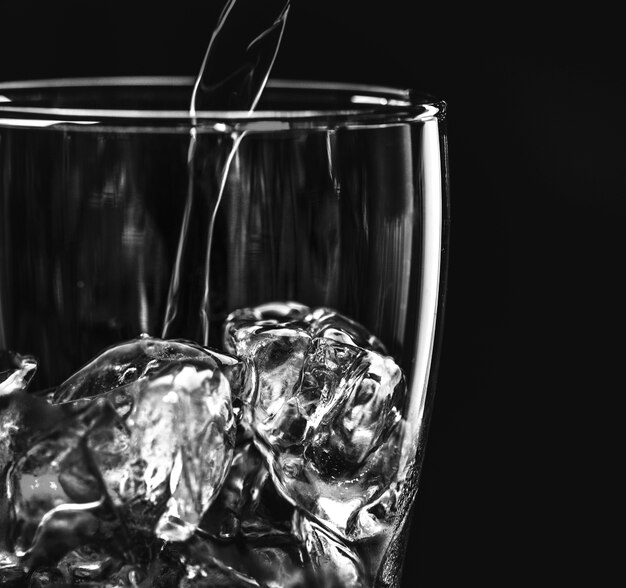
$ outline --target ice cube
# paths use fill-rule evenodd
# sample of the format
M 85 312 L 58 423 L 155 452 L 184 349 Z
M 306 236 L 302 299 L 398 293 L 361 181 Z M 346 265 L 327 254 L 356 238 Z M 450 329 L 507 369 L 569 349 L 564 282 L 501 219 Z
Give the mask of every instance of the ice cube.
M 48 586 L 52 586 L 54 587 L 67 585 L 64 577 L 60 570 L 54 567 L 41 567 L 29 574 L 29 579 L 28 588 L 43 588 Z
M 58 387 L 53 396 L 54 402 L 59 403 L 85 398 L 92 398 L 134 383 L 163 368 L 172 363 L 191 362 L 203 362 L 208 356 L 210 365 L 217 362 L 226 373 L 231 366 L 237 366 L 237 360 L 228 355 L 198 345 L 190 341 L 178 340 L 165 340 L 144 335 L 137 338 L 108 348 L 70 377 Z M 237 376 L 235 372 L 232 378 L 234 383 Z
M 195 585 L 211 585 L 209 581 L 221 585 L 229 585 L 230 580 L 236 585 L 285 586 L 310 586 L 305 580 L 307 572 L 304 568 L 306 559 L 300 539 L 293 533 L 292 524 L 295 508 L 277 492 L 261 454 L 250 440 L 244 438 L 237 448 L 232 467 L 219 495 L 203 518 L 201 529 L 204 542 L 192 548 L 193 574 Z
M 248 367 L 248 376 L 245 380 L 245 390 L 241 397 L 252 410 L 251 417 L 260 433 L 268 433 L 275 428 L 274 420 L 282 411 L 284 406 L 298 389 L 302 375 L 302 368 L 311 340 L 310 335 L 304 330 L 297 328 L 262 326 L 251 326 L 237 331 L 235 345 L 237 354 L 249 360 Z
M 157 555 L 144 565 L 132 564 L 127 564 L 108 578 L 105 588 L 178 588 L 184 573 L 184 565 L 180 561 L 169 556 L 167 545 L 162 545 Z
M 165 361 L 157 371 L 149 371 L 131 384 L 99 393 L 95 398 L 83 397 L 53 405 L 40 398 L 19 391 L 0 397 L 0 458 L 0 481 L 7 490 L 0 500 L 0 549 L 19 555 L 20 566 L 26 570 L 47 569 L 62 560 L 72 582 L 100 582 L 110 575 L 114 563 L 119 569 L 125 560 L 132 561 L 138 550 L 148 549 L 154 535 L 173 542 L 189 538 L 220 488 L 229 468 L 235 441 L 235 428 L 229 379 L 241 363 L 229 356 L 204 350 L 200 355 L 180 361 Z M 96 544 L 101 547 L 95 559 L 84 561 L 84 550 Z M 112 585 L 133 585 L 119 576 Z
M 95 547 L 89 546 L 81 546 L 65 555 L 56 565 L 57 569 L 68 584 L 72 585 L 101 582 L 109 579 L 123 567 L 123 560 L 114 557 L 99 546 Z
M 180 560 L 179 554 L 173 553 L 168 544 L 156 542 L 146 543 L 146 537 L 134 537 L 133 552 L 126 558 L 121 558 L 111 554 L 114 550 L 107 545 L 108 550 L 102 549 L 101 545 L 94 547 L 81 547 L 69 553 L 57 564 L 57 568 L 62 572 L 68 586 L 88 586 L 94 588 L 178 588 L 180 580 L 184 572 L 184 565 Z
M 308 325 L 308 329 L 315 337 L 322 337 L 334 340 L 338 342 L 371 350 L 384 355 L 388 353 L 383 343 L 374 335 L 368 332 L 362 325 L 330 308 L 323 307 L 312 310 L 304 319 Z
M 24 392 L 20 391 L 0 397 L 0 489 L 0 551 L 7 550 L 13 551 L 15 535 L 12 522 L 13 518 L 13 505 L 14 495 L 10 492 L 11 488 L 9 474 L 12 470 L 15 460 L 22 456 L 31 448 L 57 428 L 63 428 L 70 417 L 63 409 L 49 405 L 45 400 Z
M 380 353 L 385 347 L 361 325 L 329 309 L 299 310 L 295 322 L 283 321 L 289 308 L 277 305 L 282 312 L 273 311 L 279 318 L 268 324 L 264 313 L 255 309 L 244 309 L 230 315 L 226 321 L 225 342 L 244 358 L 253 376 L 245 379 L 249 389 L 242 395 L 250 405 L 248 410 L 258 446 L 267 457 L 275 484 L 284 497 L 340 533 L 360 538 L 379 526 L 368 524 L 349 527 L 348 522 L 357 520 L 356 514 L 374 502 L 405 474 L 399 469 L 403 461 L 402 415 L 406 386 L 403 372 L 392 358 Z M 260 317 L 259 325 L 252 321 Z
M 20 390 L 25 390 L 36 371 L 37 367 L 37 361 L 33 356 L 27 355 L 20 355 L 12 351 L 0 349 L 0 396 L 7 395 Z
M 208 541 L 197 539 L 186 543 L 184 558 L 186 565 L 186 573 L 180 583 L 180 588 L 260 588 L 260 584 L 251 576 L 236 569 L 243 564 L 243 558 L 240 551 L 227 548 L 222 548 L 218 545 Z
M 66 552 L 93 537 L 98 530 L 99 522 L 94 513 L 104 506 L 105 498 L 102 483 L 93 467 L 85 445 L 85 436 L 90 423 L 96 422 L 104 415 L 102 405 L 95 405 L 78 413 L 75 418 L 66 418 L 59 421 L 56 426 L 39 437 L 35 436 L 30 448 L 22 455 L 18 454 L 7 471 L 6 484 L 6 508 L 8 524 L 7 535 L 10 549 L 21 557 L 26 568 L 52 564 Z
M 283 326 L 298 327 L 304 329 L 313 337 L 323 337 L 347 344 L 371 350 L 384 355 L 388 353 L 382 341 L 357 322 L 331 308 L 321 307 L 313 309 L 296 302 L 273 302 L 257 306 L 239 309 L 232 312 L 226 319 L 224 329 L 224 341 L 225 349 L 231 353 L 236 353 L 235 334 L 245 327 L 263 326 L 272 327 Z
M 24 403 L 23 398 L 26 395 L 13 393 L 4 397 L 0 396 L 0 484 L 2 481 L 2 476 L 5 469 L 11 461 L 13 457 L 15 448 L 15 440 L 23 429 L 23 419 L 24 415 L 23 408 Z M 0 538 L 2 534 L 2 530 L 0 528 Z M 0 548 L 3 542 L 0 539 Z M 0 496 L 0 504 L 3 502 Z
M 352 541 L 359 541 L 383 534 L 387 530 L 394 516 L 398 509 L 398 483 L 395 482 L 377 498 L 359 510 L 354 512 L 348 521 L 346 527 L 346 536 Z
M 45 431 L 55 428 L 67 415 L 62 409 L 52 406 L 43 399 L 21 391 L 16 391 L 0 397 L 0 478 L 5 468 L 15 455 L 19 455 L 32 445 L 33 438 L 43 435 Z
M 165 540 L 183 541 L 193 533 L 201 517 L 221 487 L 230 466 L 235 440 L 235 424 L 232 407 L 230 384 L 217 361 L 206 355 L 201 360 L 190 363 L 169 363 L 159 372 L 145 378 L 135 386 L 110 392 L 105 398 L 127 394 L 131 396 L 130 403 L 123 402 L 122 421 L 107 429 L 100 429 L 89 434 L 88 446 L 115 507 L 134 524 L 148 532 L 156 526 L 156 535 Z
M 356 468 L 360 468 L 390 434 L 401 418 L 401 404 L 404 399 L 404 380 L 402 372 L 392 359 L 367 350 L 361 350 L 354 355 L 353 347 L 331 342 L 326 339 L 317 339 L 316 343 L 326 352 L 321 354 L 321 363 L 307 366 L 310 374 L 316 369 L 323 371 L 329 364 L 333 369 L 339 362 L 336 357 L 350 357 L 350 361 L 343 364 L 342 377 L 330 394 L 323 395 L 311 422 L 306 441 L 305 455 L 315 466 L 318 471 L 335 479 L 353 478 Z
M 7 588 L 22 588 L 26 583 L 26 573 L 22 566 L 18 557 L 12 553 L 11 553 L 0 548 L 0 586 Z
M 236 540 L 271 544 L 277 541 L 287 541 L 291 536 L 291 521 L 293 514 L 293 506 L 278 494 L 275 489 L 262 455 L 251 441 L 247 440 L 237 447 L 235 456 L 227 478 L 218 496 L 204 516 L 201 526 L 202 530 L 211 537 L 223 543 Z
M 229 314 L 224 325 L 224 347 L 228 353 L 237 354 L 237 346 L 235 340 L 236 333 L 248 326 L 266 326 L 273 327 L 288 323 L 293 324 L 304 320 L 310 313 L 310 308 L 296 302 L 273 302 L 253 307 L 238 309 Z M 306 326 L 303 321 L 302 327 Z
M 219 587 L 294 587 L 304 588 L 321 585 L 316 582 L 311 583 L 304 565 L 304 553 L 299 540 L 292 536 L 291 541 L 268 543 L 243 542 L 222 544 L 216 541 L 196 538 L 186 543 L 184 556 L 187 566 L 187 574 L 179 586 L 212 588 Z
M 166 511 L 157 526 L 157 535 L 164 539 L 180 541 L 189 538 L 196 528 L 202 516 L 219 491 L 228 473 L 234 452 L 235 438 L 235 421 L 233 416 L 230 386 L 227 379 L 218 368 L 197 371 L 193 366 L 184 366 L 178 370 L 171 370 L 150 383 L 149 389 L 158 393 L 170 389 L 161 401 L 175 405 L 176 427 L 174 433 L 177 445 L 174 467 L 169 480 L 171 496 L 167 504 Z
M 402 458 L 401 407 L 404 395 L 404 380 L 401 372 L 391 358 L 381 356 L 373 352 L 344 345 L 328 339 L 316 339 L 306 364 L 304 382 L 301 391 L 306 394 L 302 405 L 309 403 L 308 417 L 303 409 L 300 413 L 306 417 L 306 427 L 299 442 L 284 446 L 277 442 L 272 444 L 268 454 L 276 487 L 289 499 L 346 536 L 352 535 L 347 523 L 358 511 L 374 501 L 392 484 L 397 481 Z M 310 401 L 316 389 L 320 397 L 315 402 Z
M 309 557 L 315 571 L 315 577 L 321 586 L 332 588 L 352 587 L 356 588 L 369 586 L 366 580 L 366 574 L 360 559 L 341 539 L 318 524 L 304 516 L 297 513 L 294 526 L 298 531 L 305 546 Z
M 236 448 L 234 457 L 227 477 L 218 496 L 204 515 L 200 528 L 211 537 L 224 542 L 233 541 L 240 535 L 241 527 L 241 520 L 251 504 L 258 500 L 259 484 L 267 478 L 268 474 L 261 456 L 251 441 L 247 440 Z

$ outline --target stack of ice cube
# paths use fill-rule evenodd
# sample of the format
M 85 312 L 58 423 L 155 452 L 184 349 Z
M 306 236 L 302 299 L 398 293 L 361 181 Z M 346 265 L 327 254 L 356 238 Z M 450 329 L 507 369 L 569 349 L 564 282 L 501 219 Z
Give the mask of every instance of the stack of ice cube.
M 145 335 L 107 349 L 51 393 L 38 395 L 27 390 L 37 365 L 33 357 L 4 352 L 0 357 L 0 528 L 0 581 L 1 585 L 184 586 L 370 586 L 372 566 L 363 564 L 361 546 L 392 528 L 397 491 L 405 475 L 404 422 L 405 380 L 402 372 L 380 341 L 357 323 L 327 308 L 311 309 L 298 303 L 274 303 L 231 312 L 224 325 L 224 353 L 183 340 L 162 340 Z

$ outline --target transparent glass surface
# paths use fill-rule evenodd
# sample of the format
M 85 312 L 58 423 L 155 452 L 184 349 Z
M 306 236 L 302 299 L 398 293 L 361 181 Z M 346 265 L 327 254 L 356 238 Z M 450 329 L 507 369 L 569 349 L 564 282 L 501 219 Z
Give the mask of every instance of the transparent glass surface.
M 341 539 L 365 566 L 357 585 L 397 586 L 400 579 L 404 537 L 417 487 L 433 393 L 444 296 L 448 222 L 445 103 L 404 90 L 325 83 L 270 81 L 255 113 L 198 111 L 195 121 L 196 156 L 191 169 L 188 160 L 192 122 L 187 111 L 192 83 L 190 78 L 113 78 L 0 83 L 0 348 L 36 356 L 39 365 L 31 386 L 40 390 L 58 385 L 107 347 L 146 334 L 156 337 L 188 339 L 222 350 L 224 320 L 233 310 L 279 301 L 294 301 L 311 308 L 330 308 L 355 321 L 380 340 L 406 377 L 406 393 L 400 409 L 410 438 L 403 458 L 408 464 L 389 516 L 382 532 L 371 537 Z

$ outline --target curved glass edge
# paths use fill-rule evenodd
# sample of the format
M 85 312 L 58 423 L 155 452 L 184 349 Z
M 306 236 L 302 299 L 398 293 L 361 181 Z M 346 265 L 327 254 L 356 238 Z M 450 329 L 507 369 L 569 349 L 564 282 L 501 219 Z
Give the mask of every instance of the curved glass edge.
M 378 576 L 376 585 L 387 586 L 399 586 L 402 578 L 410 529 L 413 522 L 416 509 L 419 484 L 422 471 L 437 387 L 443 348 L 442 344 L 444 335 L 446 306 L 448 290 L 450 246 L 451 212 L 450 182 L 447 126 L 444 115 L 438 120 L 439 142 L 439 158 L 441 173 L 441 225 L 439 259 L 439 285 L 437 293 L 437 306 L 429 371 L 421 416 L 418 439 L 412 476 L 408 483 L 413 490 L 411 501 L 407 506 L 402 521 L 397 525 Z
M 113 77 L 109 78 L 80 78 L 0 83 L 0 127 L 19 128 L 58 128 L 78 130 L 96 127 L 100 130 L 116 130 L 150 132 L 187 132 L 194 125 L 199 132 L 254 132 L 281 131 L 293 129 L 325 129 L 341 126 L 393 124 L 440 118 L 444 116 L 446 104 L 425 94 L 419 94 L 409 90 L 368 85 L 310 81 L 270 80 L 267 85 L 270 89 L 351 94 L 350 101 L 356 108 L 304 110 L 261 110 L 250 113 L 237 111 L 199 111 L 193 120 L 186 110 L 145 110 L 56 108 L 15 105 L 10 96 L 11 92 L 23 90 L 89 87 L 143 87 L 151 85 L 165 87 L 183 87 L 192 84 L 191 77 Z

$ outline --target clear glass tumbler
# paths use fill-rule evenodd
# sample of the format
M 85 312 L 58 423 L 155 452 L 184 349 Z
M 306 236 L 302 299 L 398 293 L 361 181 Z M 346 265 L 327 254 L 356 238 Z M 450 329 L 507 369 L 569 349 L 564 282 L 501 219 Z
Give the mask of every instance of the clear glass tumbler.
M 312 308 L 330 308 L 359 323 L 382 342 L 406 377 L 406 396 L 401 408 L 410 436 L 406 470 L 396 487 L 382 536 L 336 540 L 357 555 L 363 570 L 359 585 L 398 586 L 403 556 L 403 543 L 416 491 L 433 394 L 444 299 L 449 218 L 444 103 L 409 91 L 368 86 L 271 80 L 255 113 L 200 111 L 192 122 L 187 111 L 192 79 L 167 77 L 54 80 L 0 84 L 0 347 L 36 356 L 39 366 L 32 385 L 40 390 L 56 386 L 108 346 L 148 333 L 155 337 L 188 339 L 220 349 L 224 319 L 235 309 L 291 300 Z M 189 162 L 191 136 L 195 142 L 193 161 Z

